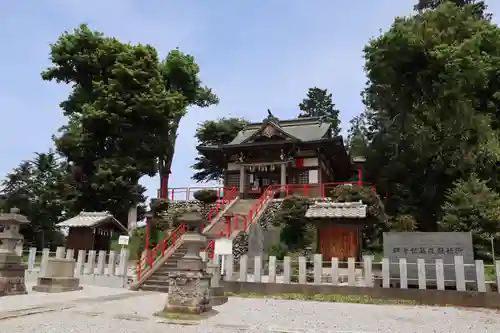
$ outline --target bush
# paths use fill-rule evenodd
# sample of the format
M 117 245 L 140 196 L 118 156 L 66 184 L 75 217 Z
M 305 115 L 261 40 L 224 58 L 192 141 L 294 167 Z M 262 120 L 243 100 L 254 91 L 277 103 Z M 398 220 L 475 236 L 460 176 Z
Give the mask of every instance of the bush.
M 272 246 L 269 251 L 269 255 L 271 256 L 275 256 L 277 259 L 278 260 L 283 260 L 284 256 L 286 256 L 288 249 L 287 245 L 282 243 L 279 243 L 279 244 Z
M 216 190 L 208 189 L 203 189 L 205 190 L 201 190 L 194 193 L 194 198 L 199 201 L 206 205 L 211 204 L 216 202 L 218 198 L 218 194 Z

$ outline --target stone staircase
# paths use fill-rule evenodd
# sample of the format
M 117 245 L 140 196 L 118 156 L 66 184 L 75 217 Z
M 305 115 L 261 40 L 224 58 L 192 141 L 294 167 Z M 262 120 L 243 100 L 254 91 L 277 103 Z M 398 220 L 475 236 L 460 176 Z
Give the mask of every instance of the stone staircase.
M 255 202 L 255 199 L 239 199 L 222 215 L 218 217 L 217 221 L 213 222 L 211 226 L 205 230 L 204 234 L 211 238 L 216 238 L 221 237 L 221 233 L 227 237 L 227 228 L 226 217 L 231 217 L 231 231 L 236 230 L 236 221 L 238 224 L 237 230 L 243 231 L 244 227 L 244 218 L 249 212 Z M 238 214 L 240 216 L 233 217 Z

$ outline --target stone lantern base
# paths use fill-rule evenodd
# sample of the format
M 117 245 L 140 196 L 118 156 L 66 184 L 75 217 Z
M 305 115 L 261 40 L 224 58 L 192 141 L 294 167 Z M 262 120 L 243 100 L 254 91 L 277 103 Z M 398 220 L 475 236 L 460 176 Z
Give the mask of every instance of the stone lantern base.
M 14 252 L 0 252 L 0 296 L 19 295 L 23 294 L 27 294 L 25 282 L 25 270 L 28 266 L 21 264 L 21 257 Z
M 79 279 L 74 277 L 75 261 L 74 259 L 49 258 L 47 262 L 47 267 L 45 276 L 37 278 L 37 285 L 32 288 L 33 291 L 51 293 L 74 291 L 84 289 L 79 284 Z

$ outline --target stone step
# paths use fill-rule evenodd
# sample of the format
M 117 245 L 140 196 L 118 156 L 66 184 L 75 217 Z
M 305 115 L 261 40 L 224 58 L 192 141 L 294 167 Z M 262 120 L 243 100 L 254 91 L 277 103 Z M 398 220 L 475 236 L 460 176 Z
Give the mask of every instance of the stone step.
M 168 292 L 168 286 L 149 284 L 148 284 L 145 282 L 139 289 L 143 291 L 152 291 L 166 293 Z

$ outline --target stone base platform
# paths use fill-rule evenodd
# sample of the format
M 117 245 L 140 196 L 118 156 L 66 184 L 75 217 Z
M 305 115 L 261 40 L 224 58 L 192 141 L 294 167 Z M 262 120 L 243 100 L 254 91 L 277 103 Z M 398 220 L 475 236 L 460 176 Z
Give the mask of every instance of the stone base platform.
M 55 277 L 39 277 L 37 285 L 32 288 L 33 291 L 49 293 L 55 293 L 72 291 L 81 290 L 84 288 L 79 285 L 79 278 Z

